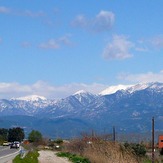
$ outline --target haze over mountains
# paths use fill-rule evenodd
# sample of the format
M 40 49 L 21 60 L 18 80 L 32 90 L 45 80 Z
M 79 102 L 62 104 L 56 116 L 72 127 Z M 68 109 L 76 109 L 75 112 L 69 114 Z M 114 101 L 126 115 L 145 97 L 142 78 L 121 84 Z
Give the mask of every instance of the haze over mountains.
M 124 86 L 124 85 L 113 86 L 103 91 L 97 95 L 84 91 L 79 91 L 74 94 L 63 99 L 57 100 L 49 100 L 44 97 L 35 95 L 31 96 L 17 98 L 13 98 L 9 100 L 5 99 L 0 99 L 0 127 L 10 127 L 19 126 L 24 127 L 27 133 L 32 129 L 36 129 L 41 131 L 45 135 L 52 137 L 69 137 L 78 135 L 84 131 L 89 131 L 93 129 L 101 133 L 104 129 L 109 131 L 112 126 L 116 126 L 117 130 L 120 132 L 143 132 L 150 131 L 151 125 L 151 119 L 154 115 L 156 122 L 156 130 L 162 130 L 163 118 L 163 83 L 149 83 L 133 85 Z

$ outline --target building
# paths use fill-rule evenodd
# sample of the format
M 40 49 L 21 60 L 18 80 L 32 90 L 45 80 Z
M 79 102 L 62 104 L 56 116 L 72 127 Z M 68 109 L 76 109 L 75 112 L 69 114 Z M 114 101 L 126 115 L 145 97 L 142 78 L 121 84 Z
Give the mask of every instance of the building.
M 159 149 L 162 149 L 163 147 L 163 135 L 159 135 L 159 139 L 158 144 Z

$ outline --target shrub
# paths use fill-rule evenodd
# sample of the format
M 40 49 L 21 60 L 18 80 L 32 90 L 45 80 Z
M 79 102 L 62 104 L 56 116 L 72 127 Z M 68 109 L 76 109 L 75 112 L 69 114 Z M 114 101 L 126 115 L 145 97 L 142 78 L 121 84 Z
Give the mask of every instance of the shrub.
M 142 157 L 146 155 L 146 149 L 144 145 L 142 144 L 134 143 L 130 143 L 130 144 L 126 142 L 124 145 L 126 149 L 132 150 L 135 155 L 139 157 Z
M 53 141 L 58 144 L 62 144 L 63 142 L 63 140 L 61 139 L 56 139 L 58 140 Z
M 90 163 L 90 161 L 88 159 L 78 155 L 69 153 L 70 152 L 61 152 L 56 154 L 58 155 L 56 156 L 62 157 L 66 157 L 71 161 L 74 163 Z
M 22 159 L 20 155 L 16 156 L 13 161 L 13 163 L 38 163 L 38 158 L 39 154 L 38 151 L 34 150 L 36 151 L 31 151 Z

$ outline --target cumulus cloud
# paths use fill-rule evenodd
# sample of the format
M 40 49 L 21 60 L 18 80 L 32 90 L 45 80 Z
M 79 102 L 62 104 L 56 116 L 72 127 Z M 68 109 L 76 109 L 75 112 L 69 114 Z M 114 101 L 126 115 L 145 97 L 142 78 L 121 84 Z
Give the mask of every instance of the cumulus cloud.
M 94 30 L 99 32 L 104 31 L 110 30 L 110 29 L 114 23 L 115 17 L 113 13 L 111 12 L 105 11 L 101 11 L 96 17 L 94 20 L 92 25 L 94 26 L 92 27 Z
M 159 82 L 163 82 L 163 70 L 159 71 L 161 72 L 155 73 L 151 72 L 136 74 L 120 74 L 118 77 L 118 79 L 123 80 L 124 82 L 124 80 L 128 82 L 140 83 L 141 81 L 141 83 L 152 82 L 157 82 L 155 81 Z
M 129 42 L 128 38 L 122 35 L 114 35 L 113 38 L 112 42 L 109 42 L 107 46 L 105 48 L 103 54 L 104 58 L 109 60 L 118 59 L 124 59 L 129 58 L 133 56 L 131 52 L 130 51 L 134 46 L 134 45 L 130 40 Z
M 85 17 L 84 15 L 79 15 L 73 20 L 71 24 L 73 25 L 71 26 L 78 27 L 88 30 L 95 32 L 102 32 L 107 31 L 111 29 L 113 25 L 115 20 L 115 16 L 114 13 L 113 13 L 109 11 L 99 11 L 101 12 L 97 14 L 94 18 L 90 18 L 90 19 Z
M 71 45 L 71 42 L 69 38 L 69 35 L 68 35 L 55 39 L 50 39 L 46 42 L 42 43 L 40 43 L 39 48 L 48 49 L 57 49 L 61 47 L 63 45 Z
M 75 83 L 68 84 L 60 86 L 58 86 L 50 85 L 50 84 L 43 81 L 39 81 L 35 83 L 30 85 L 23 85 L 19 83 L 0 83 L 0 99 L 5 98 L 9 99 L 14 97 L 15 98 L 23 96 L 32 95 L 39 95 L 47 97 L 45 98 L 55 99 L 64 98 L 75 93 L 76 92 L 80 90 L 84 90 L 95 94 L 100 92 L 107 87 L 106 85 L 95 83 L 91 84 Z

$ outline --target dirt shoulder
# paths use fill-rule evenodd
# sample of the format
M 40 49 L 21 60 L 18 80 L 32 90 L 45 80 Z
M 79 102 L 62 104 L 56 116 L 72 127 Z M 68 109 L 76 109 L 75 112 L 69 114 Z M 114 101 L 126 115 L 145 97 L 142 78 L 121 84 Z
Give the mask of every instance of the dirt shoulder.
M 43 150 L 39 151 L 39 153 L 40 154 L 38 158 L 39 162 L 40 163 L 71 163 L 68 159 L 64 158 L 58 157 L 56 155 L 57 152 L 46 150 Z

